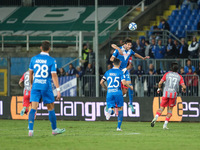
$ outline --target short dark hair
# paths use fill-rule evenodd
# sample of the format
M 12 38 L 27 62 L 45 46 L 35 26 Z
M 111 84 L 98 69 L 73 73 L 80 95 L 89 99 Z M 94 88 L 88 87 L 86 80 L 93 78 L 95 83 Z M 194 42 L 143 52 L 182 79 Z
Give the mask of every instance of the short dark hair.
M 172 71 L 174 72 L 178 72 L 178 70 L 179 68 L 177 63 L 172 63 L 171 66 Z
M 113 62 L 115 66 L 116 64 L 118 66 L 120 64 L 120 60 L 117 58 L 115 58 Z
M 43 41 L 41 47 L 42 45 L 42 50 L 44 51 L 48 51 L 49 50 L 51 45 L 49 41 Z
M 132 40 L 129 38 L 125 40 L 125 44 L 130 43 L 132 43 Z
M 192 60 L 188 58 L 187 62 Z

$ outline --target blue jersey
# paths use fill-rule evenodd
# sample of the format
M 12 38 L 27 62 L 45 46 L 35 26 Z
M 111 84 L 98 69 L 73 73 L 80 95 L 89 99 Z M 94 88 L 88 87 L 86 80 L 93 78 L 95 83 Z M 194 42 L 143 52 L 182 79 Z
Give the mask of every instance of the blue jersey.
M 120 68 L 121 70 L 127 67 L 128 62 L 129 58 L 133 55 L 135 55 L 135 53 L 132 49 L 128 50 L 125 50 L 123 46 L 120 46 L 122 47 L 118 47 L 122 50 L 123 54 L 124 55 L 120 55 L 119 51 L 116 49 L 113 54 L 112 56 L 116 57 L 116 58 L 120 59 L 121 63 L 119 70 Z
M 55 59 L 49 56 L 49 54 L 44 52 L 41 52 L 41 53 L 33 57 L 32 58 L 29 67 L 30 70 L 33 70 L 34 76 L 32 88 L 32 90 L 52 90 L 52 87 L 51 82 L 52 78 L 51 73 L 56 73 L 56 69 L 57 67 Z
M 116 68 L 113 68 L 109 70 L 104 74 L 103 79 L 103 80 L 107 81 L 107 89 L 108 87 L 107 94 L 113 93 L 112 94 L 114 93 L 112 92 L 120 92 L 120 93 L 122 92 L 121 87 L 121 81 L 124 80 L 125 80 L 125 75 L 123 75 L 123 73 L 120 69 Z

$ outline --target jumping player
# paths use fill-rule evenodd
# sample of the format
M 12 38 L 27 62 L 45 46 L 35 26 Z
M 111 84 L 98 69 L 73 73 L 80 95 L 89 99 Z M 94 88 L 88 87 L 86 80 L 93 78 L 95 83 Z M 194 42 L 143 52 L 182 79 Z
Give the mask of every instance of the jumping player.
M 50 42 L 48 41 L 44 41 L 41 46 L 40 49 L 41 49 L 41 53 L 33 57 L 32 58 L 29 66 L 29 70 L 30 86 L 32 87 L 31 91 L 30 102 L 32 102 L 32 107 L 29 114 L 29 120 L 28 118 L 29 126 L 29 136 L 33 136 L 34 116 L 36 111 L 38 107 L 39 102 L 42 97 L 44 104 L 47 104 L 47 106 L 49 114 L 49 119 L 51 123 L 52 129 L 52 133 L 53 135 L 60 134 L 66 131 L 64 130 L 66 129 L 61 129 L 57 128 L 55 111 L 54 110 L 54 97 L 52 89 L 51 80 L 52 79 L 57 91 L 57 98 L 55 99 L 59 100 L 61 95 L 56 70 L 57 67 L 55 59 L 49 56 L 50 46 Z M 33 73 L 34 75 L 34 80 L 33 77 Z
M 24 87 L 23 94 L 23 107 L 20 113 L 21 116 L 23 116 L 23 115 L 28 113 L 29 110 L 28 110 L 31 103 L 30 102 L 30 88 L 29 75 L 29 71 L 26 71 L 20 79 L 19 84 L 21 87 Z
M 177 93 L 179 89 L 179 85 L 183 86 L 182 87 L 182 91 L 185 92 L 186 92 L 186 86 L 184 82 L 183 77 L 177 73 L 179 69 L 177 63 L 172 63 L 171 66 L 172 71 L 170 71 L 166 73 L 165 74 L 160 81 L 158 85 L 158 88 L 157 93 L 160 93 L 162 85 L 165 81 L 165 86 L 164 88 L 162 100 L 160 105 L 160 109 L 157 112 L 154 118 L 151 123 L 151 127 L 154 127 L 155 123 L 158 118 L 162 113 L 164 111 L 165 107 L 168 107 L 168 111 L 165 122 L 164 121 L 163 129 L 168 129 L 167 126 L 168 123 L 172 115 L 172 112 L 173 108 L 176 104 Z
M 123 46 L 119 47 L 117 45 L 113 44 L 111 45 L 115 50 L 113 54 L 110 59 L 110 61 L 113 61 L 115 57 L 116 58 L 120 59 L 121 63 L 120 68 L 119 66 L 120 71 L 121 69 L 125 75 L 125 80 L 129 83 L 127 84 L 132 85 L 130 75 L 128 71 L 129 67 L 127 66 L 129 59 L 133 55 L 138 58 L 143 59 L 141 60 L 149 59 L 149 56 L 143 57 L 140 55 L 136 53 L 131 49 L 132 45 L 132 41 L 129 39 L 127 39 L 124 44 Z M 134 109 L 132 104 L 133 100 L 133 90 L 130 89 L 129 92 L 129 107 L 132 111 L 133 113 L 134 111 Z M 124 96 L 127 93 L 128 89 L 129 88 L 126 88 L 122 87 L 122 91 Z
M 118 110 L 118 122 L 117 131 L 121 131 L 121 126 L 123 118 L 123 96 L 121 88 L 121 83 L 120 85 L 121 81 L 123 85 L 125 85 L 133 90 L 133 86 L 129 85 L 125 80 L 125 75 L 123 75 L 123 72 L 119 69 L 120 65 L 120 60 L 116 58 L 113 61 L 114 67 L 106 72 L 100 82 L 101 86 L 107 90 L 107 94 L 106 101 L 107 102 L 108 112 L 106 112 L 106 119 L 108 120 L 110 119 L 110 115 L 114 114 L 114 109 L 116 106 L 117 104 Z M 108 88 L 107 86 L 103 83 L 106 81 L 107 81 Z

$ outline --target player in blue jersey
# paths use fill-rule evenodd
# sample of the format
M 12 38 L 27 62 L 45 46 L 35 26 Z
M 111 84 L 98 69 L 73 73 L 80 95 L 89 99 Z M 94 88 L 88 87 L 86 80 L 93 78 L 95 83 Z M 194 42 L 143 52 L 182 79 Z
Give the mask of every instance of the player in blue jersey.
M 114 109 L 116 106 L 117 104 L 118 110 L 118 122 L 117 131 L 121 131 L 121 126 L 123 118 L 123 96 L 121 88 L 121 81 L 123 85 L 125 85 L 133 90 L 133 86 L 130 86 L 125 80 L 125 76 L 121 70 L 119 68 L 121 63 L 119 59 L 115 58 L 113 61 L 114 67 L 106 72 L 100 82 L 101 86 L 107 90 L 106 103 L 107 101 L 108 112 L 106 112 L 106 119 L 108 120 L 110 119 L 110 115 L 114 114 Z M 106 85 L 104 83 L 106 80 L 107 82 L 107 88 Z
M 40 49 L 41 49 L 41 53 L 33 57 L 32 58 L 29 67 L 29 76 L 31 87 L 31 91 L 30 102 L 32 102 L 32 107 L 30 112 L 28 121 L 29 123 L 29 136 L 33 136 L 34 117 L 35 113 L 37 110 L 39 102 L 42 97 L 44 104 L 47 104 L 47 106 L 49 114 L 49 119 L 51 123 L 52 129 L 52 134 L 55 135 L 65 132 L 65 129 L 61 129 L 57 128 L 56 119 L 54 108 L 54 101 L 55 101 L 52 89 L 51 81 L 52 79 L 55 86 L 56 86 L 57 92 L 57 98 L 55 99 L 59 100 L 61 96 L 60 91 L 57 74 L 56 69 L 57 67 L 55 59 L 49 56 L 50 46 L 50 42 L 48 41 L 44 41 L 41 46 Z M 34 78 L 33 80 L 33 76 L 34 74 Z
M 123 46 L 119 47 L 117 45 L 113 44 L 111 45 L 115 50 L 111 58 L 109 59 L 112 61 L 113 61 L 115 57 L 116 58 L 120 59 L 121 63 L 120 68 L 118 69 L 122 70 L 125 75 L 125 79 L 128 83 L 128 84 L 132 85 L 130 75 L 127 69 L 128 69 L 128 66 L 127 66 L 129 58 L 133 55 L 138 58 L 143 59 L 141 60 L 149 59 L 149 56 L 143 57 L 140 55 L 136 53 L 131 49 L 132 45 L 132 41 L 129 39 L 127 39 L 124 44 Z M 133 100 L 133 89 L 132 91 L 129 87 L 129 107 L 132 111 L 133 113 L 134 111 L 134 109 L 132 104 Z M 122 88 L 123 94 L 124 96 L 127 92 L 128 88 L 127 88 L 123 86 Z

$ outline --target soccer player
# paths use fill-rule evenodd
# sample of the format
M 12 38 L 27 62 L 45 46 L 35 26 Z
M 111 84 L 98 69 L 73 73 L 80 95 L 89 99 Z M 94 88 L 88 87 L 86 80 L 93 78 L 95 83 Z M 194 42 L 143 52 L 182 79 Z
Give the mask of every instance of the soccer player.
M 140 55 L 136 53 L 131 49 L 132 45 L 132 41 L 129 39 L 127 39 L 124 44 L 123 46 L 119 47 L 117 45 L 113 44 L 111 45 L 115 50 L 113 54 L 110 59 L 110 61 L 113 61 L 115 57 L 116 58 L 120 59 L 121 63 L 120 68 L 119 66 L 120 71 L 121 69 L 125 75 L 125 80 L 129 83 L 127 84 L 132 85 L 130 75 L 128 71 L 128 67 L 129 68 L 127 65 L 130 57 L 133 55 L 138 58 L 143 59 L 141 60 L 149 59 L 149 56 L 143 57 Z M 133 100 L 133 90 L 129 89 L 129 107 L 132 111 L 133 113 L 134 111 L 134 109 L 132 104 Z M 128 90 L 127 86 L 125 89 L 124 85 L 122 88 L 123 94 L 124 96 L 127 92 Z
M 28 113 L 28 109 L 31 103 L 30 102 L 30 90 L 31 92 L 30 88 L 29 73 L 29 71 L 26 71 L 20 79 L 19 84 L 21 87 L 24 87 L 23 94 L 23 107 L 20 113 L 21 116 L 23 116 L 23 115 Z
M 52 130 L 52 134 L 55 135 L 65 132 L 65 129 L 61 129 L 57 128 L 55 111 L 54 110 L 54 97 L 52 89 L 51 80 L 52 79 L 57 91 L 57 98 L 55 99 L 59 100 L 61 96 L 60 91 L 57 74 L 56 71 L 57 65 L 55 59 L 49 56 L 50 46 L 50 42 L 48 41 L 44 41 L 41 46 L 40 49 L 41 49 L 41 53 L 33 57 L 32 58 L 29 67 L 29 72 L 30 84 L 32 88 L 31 91 L 30 102 L 32 102 L 32 107 L 29 114 L 29 120 L 28 118 L 29 126 L 29 136 L 33 136 L 34 116 L 37 109 L 41 97 L 43 100 L 44 104 L 47 104 L 47 106 L 49 114 L 49 119 L 51 123 Z M 33 77 L 33 73 L 34 75 L 34 80 Z
M 123 85 L 125 85 L 133 90 L 133 86 L 128 84 L 125 80 L 125 75 L 123 75 L 123 73 L 119 68 L 121 63 L 119 59 L 115 58 L 113 61 L 114 67 L 106 72 L 100 82 L 101 86 L 107 90 L 107 95 L 106 99 L 108 110 L 108 112 L 106 112 L 106 119 L 108 120 L 110 119 L 110 115 L 114 114 L 114 109 L 116 106 L 117 103 L 118 111 L 118 122 L 117 131 L 121 131 L 121 126 L 123 118 L 123 96 L 121 88 L 121 81 Z M 106 80 L 107 82 L 107 88 L 106 85 L 104 83 Z
M 183 86 L 182 87 L 182 90 L 185 94 L 186 90 L 186 86 L 184 82 L 183 77 L 177 73 L 179 69 L 177 63 L 172 63 L 171 66 L 171 70 L 173 70 L 166 73 L 165 74 L 160 81 L 158 85 L 158 88 L 157 93 L 160 93 L 162 85 L 165 81 L 165 85 L 163 93 L 162 100 L 160 105 L 160 109 L 157 112 L 154 118 L 151 123 L 151 127 L 154 127 L 155 123 L 158 118 L 162 113 L 164 111 L 165 107 L 168 107 L 168 111 L 163 127 L 163 129 L 168 129 L 167 126 L 168 123 L 172 115 L 172 112 L 173 108 L 176 104 L 177 93 L 179 89 L 179 85 Z

